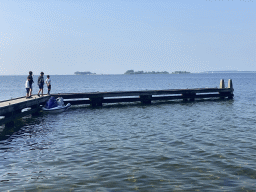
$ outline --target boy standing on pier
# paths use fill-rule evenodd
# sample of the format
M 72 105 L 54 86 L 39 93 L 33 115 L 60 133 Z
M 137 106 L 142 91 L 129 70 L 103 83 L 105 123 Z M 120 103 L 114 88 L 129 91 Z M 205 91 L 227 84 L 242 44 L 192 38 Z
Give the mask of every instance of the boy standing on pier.
M 47 78 L 45 82 L 48 88 L 48 95 L 50 95 L 51 87 L 51 80 L 49 75 L 47 75 Z
M 45 73 L 41 72 L 39 77 L 38 78 L 38 82 L 39 90 L 38 95 L 40 98 L 40 91 L 42 94 L 43 97 L 43 93 L 44 81 L 44 76 L 43 78 L 44 74 Z
M 32 71 L 29 71 L 28 80 L 29 78 L 29 97 L 31 97 L 32 93 L 32 83 L 34 83 L 33 78 L 32 74 L 33 75 Z
M 25 81 L 26 95 L 26 99 L 30 98 L 29 94 L 30 90 L 30 86 L 29 82 L 30 80 L 28 75 L 26 82 Z

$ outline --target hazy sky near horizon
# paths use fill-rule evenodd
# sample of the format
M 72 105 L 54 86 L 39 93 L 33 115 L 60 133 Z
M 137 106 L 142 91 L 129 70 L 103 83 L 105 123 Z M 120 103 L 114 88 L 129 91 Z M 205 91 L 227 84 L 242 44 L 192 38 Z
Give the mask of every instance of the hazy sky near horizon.
M 99 74 L 122 74 L 127 70 L 132 69 L 136 71 L 183 71 L 198 72 L 216 70 L 243 70 L 256 71 L 256 0 L 118 0 L 10 0 L 6 1 L 0 0 L 0 75 L 26 75 L 31 69 L 36 75 L 43 71 L 47 74 L 72 74 L 76 71 L 88 71 Z

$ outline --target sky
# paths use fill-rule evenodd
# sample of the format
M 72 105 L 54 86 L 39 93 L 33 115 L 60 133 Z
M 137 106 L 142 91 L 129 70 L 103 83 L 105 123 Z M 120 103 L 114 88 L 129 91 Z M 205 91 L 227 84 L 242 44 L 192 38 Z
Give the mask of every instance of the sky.
M 26 75 L 31 70 L 36 75 L 42 71 L 46 74 L 55 75 L 73 74 L 77 71 L 88 71 L 98 74 L 124 74 L 127 70 L 144 71 L 183 71 L 196 72 L 229 70 L 256 71 L 256 0 L 119 0 L 0 0 L 0 75 Z

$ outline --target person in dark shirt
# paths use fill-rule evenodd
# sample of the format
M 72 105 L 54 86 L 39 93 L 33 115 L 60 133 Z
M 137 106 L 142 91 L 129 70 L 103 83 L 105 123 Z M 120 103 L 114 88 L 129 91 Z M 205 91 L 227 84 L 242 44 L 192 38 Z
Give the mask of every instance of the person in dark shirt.
M 27 78 L 29 79 L 29 97 L 32 97 L 32 84 L 34 83 L 33 78 L 33 72 L 31 71 L 29 71 L 29 74 Z
M 39 77 L 38 78 L 38 82 L 39 90 L 38 95 L 40 98 L 40 91 L 42 96 L 43 96 L 43 92 L 44 82 L 44 76 L 43 78 L 44 74 L 45 73 L 41 72 Z

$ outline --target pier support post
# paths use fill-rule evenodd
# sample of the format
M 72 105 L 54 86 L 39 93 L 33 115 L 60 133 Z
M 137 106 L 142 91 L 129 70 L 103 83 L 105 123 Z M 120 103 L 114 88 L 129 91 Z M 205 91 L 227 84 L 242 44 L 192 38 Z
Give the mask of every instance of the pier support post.
M 151 104 L 152 95 L 140 95 L 141 103 L 144 104 Z
M 90 98 L 88 99 L 92 102 L 91 103 L 90 105 L 93 107 L 100 106 L 102 106 L 103 98 L 104 97 L 98 97 L 96 98 Z
M 40 113 L 40 106 L 38 105 L 35 105 L 31 106 L 31 110 L 30 108 L 31 112 L 31 115 L 34 116 L 38 116 Z
M 221 79 L 220 82 L 220 89 L 224 89 L 225 87 L 224 79 Z M 219 92 L 220 96 L 220 99 L 224 99 L 225 97 L 223 93 Z
M 228 88 L 232 88 L 233 89 L 232 79 L 229 79 L 228 82 Z
M 220 88 L 225 88 L 225 86 L 224 79 L 221 79 L 220 82 Z
M 234 96 L 232 92 L 228 97 L 228 99 L 233 99 L 233 95 Z
M 14 119 L 16 118 L 12 118 L 15 114 L 15 110 L 14 112 L 11 112 L 4 114 L 6 120 L 7 118 L 7 122 L 5 123 L 5 127 L 13 127 L 14 125 Z
M 5 124 L 5 128 L 10 128 L 14 127 L 14 121 L 10 121 L 6 123 Z
M 194 93 L 192 93 L 189 95 L 190 97 L 189 101 L 190 100 L 191 101 L 195 101 L 195 98 L 196 94 Z
M 14 113 L 15 112 L 8 112 L 10 113 L 6 113 L 4 114 L 5 118 L 7 118 L 11 117 Z
M 184 97 L 183 100 L 185 102 L 189 101 L 188 100 L 187 96 L 188 98 L 188 94 L 184 93 L 183 95 L 182 93 L 182 97 Z
M 224 99 L 226 95 L 225 93 L 219 92 L 220 98 L 220 99 Z
M 232 93 L 231 91 L 230 94 L 228 97 L 228 99 L 233 99 L 233 95 L 234 97 L 233 93 L 233 86 L 232 79 L 229 79 L 228 82 L 228 88 L 231 89 L 232 89 Z
M 193 93 L 185 93 L 181 95 L 184 97 L 183 100 L 184 102 L 189 101 L 194 101 L 195 99 L 195 95 L 197 94 Z

